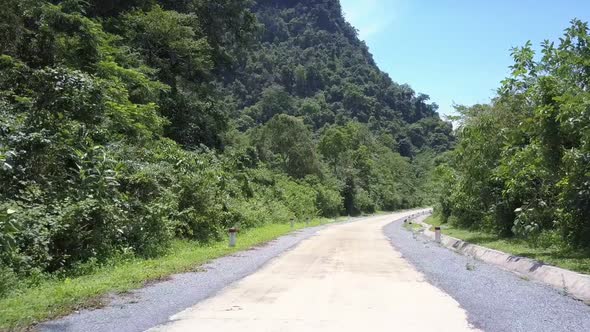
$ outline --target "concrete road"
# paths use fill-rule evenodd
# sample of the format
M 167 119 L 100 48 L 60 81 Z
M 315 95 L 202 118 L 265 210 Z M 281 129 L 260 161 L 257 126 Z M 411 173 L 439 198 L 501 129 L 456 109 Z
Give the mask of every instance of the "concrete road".
M 294 249 L 278 257 L 257 272 L 229 286 L 215 296 L 171 317 L 170 322 L 152 329 L 151 331 L 334 331 L 470 331 L 476 330 L 468 322 L 466 313 L 452 297 L 425 281 L 425 277 L 404 259 L 398 251 L 394 250 L 382 230 L 384 226 L 411 213 L 398 213 L 368 218 L 362 221 L 334 226 L 320 231 L 317 235 L 302 242 Z

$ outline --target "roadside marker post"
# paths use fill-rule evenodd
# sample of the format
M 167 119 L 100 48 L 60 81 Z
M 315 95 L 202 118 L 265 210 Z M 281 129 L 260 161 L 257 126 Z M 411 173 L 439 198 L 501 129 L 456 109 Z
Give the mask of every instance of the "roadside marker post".
M 441 243 L 441 227 L 437 227 L 439 226 L 435 227 L 435 242 L 440 243 Z
M 237 235 L 238 229 L 234 227 L 228 230 L 229 234 L 229 247 L 235 247 L 236 245 L 237 239 Z
M 291 218 L 290 221 L 290 226 L 292 230 L 294 227 L 294 218 Z

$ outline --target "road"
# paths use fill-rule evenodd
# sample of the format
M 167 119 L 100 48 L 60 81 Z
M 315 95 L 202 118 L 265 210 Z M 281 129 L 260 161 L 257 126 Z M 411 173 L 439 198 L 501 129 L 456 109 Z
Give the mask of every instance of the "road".
M 98 310 L 87 310 L 38 326 L 39 331 L 98 332 L 122 331 L 126 332 L 159 331 L 365 331 L 474 331 L 501 332 L 510 331 L 537 332 L 590 331 L 590 307 L 563 294 L 558 290 L 523 279 L 514 274 L 456 253 L 413 235 L 398 221 L 410 213 L 398 213 L 387 215 L 357 219 L 352 222 L 304 229 L 282 237 L 265 245 L 217 259 L 205 265 L 202 271 L 180 274 L 130 293 L 114 296 L 110 304 Z
M 466 311 L 449 295 L 426 281 L 425 276 L 404 259 L 399 251 L 395 250 L 383 232 L 383 227 L 409 213 L 372 217 L 359 222 L 338 225 L 322 230 L 315 236 L 303 241 L 294 249 L 275 259 L 255 273 L 231 285 L 213 297 L 171 317 L 171 321 L 150 331 L 359 331 L 470 331 L 477 330 L 469 324 Z
M 402 253 L 403 257 L 425 275 L 428 281 L 456 299 L 467 312 L 470 323 L 484 331 L 493 332 L 519 331 L 526 332 L 555 332 L 590 331 L 590 306 L 563 294 L 563 290 L 558 290 L 542 284 L 530 281 L 515 274 L 466 256 L 461 255 L 422 238 L 413 236 L 410 232 L 404 229 L 401 223 L 392 223 L 382 229 L 396 251 Z

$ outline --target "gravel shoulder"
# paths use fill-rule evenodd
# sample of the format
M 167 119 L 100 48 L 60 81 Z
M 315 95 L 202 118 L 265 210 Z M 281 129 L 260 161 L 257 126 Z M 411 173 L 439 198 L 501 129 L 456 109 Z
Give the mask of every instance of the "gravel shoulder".
M 228 285 L 253 273 L 275 257 L 292 248 L 302 241 L 315 235 L 317 231 L 330 226 L 320 226 L 303 229 L 281 237 L 266 244 L 214 260 L 207 264 L 203 265 L 203 271 L 174 275 L 168 280 L 150 285 L 144 288 L 123 295 L 112 295 L 108 305 L 104 308 L 93 310 L 84 310 L 60 319 L 40 324 L 36 329 L 40 331 L 66 331 L 97 332 L 118 331 L 135 332 L 144 331 L 168 320 L 170 316 L 212 296 Z
M 394 248 L 407 260 L 423 273 L 428 281 L 450 295 L 467 311 L 469 320 L 472 325 L 485 331 L 590 331 L 590 307 L 581 302 L 564 295 L 550 287 L 523 279 L 514 274 L 466 256 L 460 255 L 414 234 L 403 227 L 403 222 L 397 221 L 386 226 L 383 230 Z

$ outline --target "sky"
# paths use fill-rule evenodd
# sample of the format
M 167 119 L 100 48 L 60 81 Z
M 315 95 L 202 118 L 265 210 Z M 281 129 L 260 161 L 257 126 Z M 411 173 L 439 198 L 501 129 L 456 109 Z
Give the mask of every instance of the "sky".
M 503 79 L 510 74 L 509 67 L 513 62 L 509 52 L 512 47 L 523 46 L 529 39 L 537 49 L 542 41 L 546 39 L 557 41 L 573 17 L 590 22 L 590 0 L 390 0 L 340 0 L 346 18 L 359 32 L 359 37 L 367 43 L 379 67 L 390 75 L 395 82 L 409 84 L 415 91 L 427 94 L 440 106 L 439 111 L 445 115 L 453 114 L 453 104 L 469 105 L 489 102 Z

